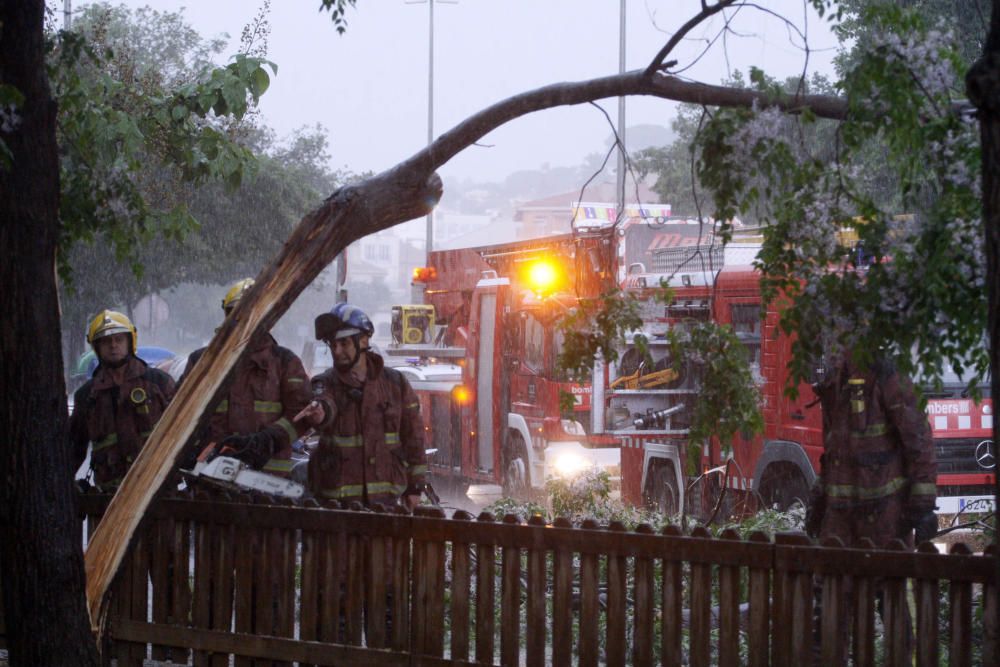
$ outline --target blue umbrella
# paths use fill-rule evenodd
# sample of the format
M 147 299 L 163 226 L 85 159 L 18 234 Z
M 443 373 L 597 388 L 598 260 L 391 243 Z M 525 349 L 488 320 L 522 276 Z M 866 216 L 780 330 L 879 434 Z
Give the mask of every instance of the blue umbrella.
M 165 348 L 154 346 L 138 346 L 136 356 L 151 366 L 156 366 L 162 362 L 176 357 L 175 353 Z M 98 360 L 92 349 L 83 354 L 78 360 L 74 368 L 73 376 L 83 375 L 90 378 L 98 365 Z

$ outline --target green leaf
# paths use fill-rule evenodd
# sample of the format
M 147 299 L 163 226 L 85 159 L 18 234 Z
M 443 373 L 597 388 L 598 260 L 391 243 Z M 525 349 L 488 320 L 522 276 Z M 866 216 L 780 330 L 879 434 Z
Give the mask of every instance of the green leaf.
M 256 68 L 251 75 L 251 90 L 255 100 L 265 93 L 268 88 L 270 83 L 270 79 L 265 70 L 261 68 Z

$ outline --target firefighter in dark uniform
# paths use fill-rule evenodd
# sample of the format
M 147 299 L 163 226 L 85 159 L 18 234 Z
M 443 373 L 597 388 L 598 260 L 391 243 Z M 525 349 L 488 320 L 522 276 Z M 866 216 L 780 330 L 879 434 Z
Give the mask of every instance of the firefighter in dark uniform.
M 809 535 L 820 538 L 837 537 L 848 547 L 858 547 L 866 537 L 875 547 L 884 548 L 895 539 L 912 548 L 914 544 L 932 539 L 938 530 L 935 512 L 937 467 L 934 446 L 926 416 L 920 409 L 910 380 L 902 375 L 885 359 L 877 358 L 865 368 L 845 354 L 827 366 L 822 380 L 814 386 L 822 407 L 824 443 L 820 475 L 812 490 L 807 510 L 806 529 Z M 816 595 L 814 637 L 814 659 L 820 665 L 820 631 L 823 608 L 821 583 L 816 580 Z M 841 633 L 841 646 L 846 646 L 851 625 L 849 596 L 841 600 L 841 617 L 837 623 Z M 908 609 L 904 603 L 902 610 L 905 632 L 904 661 L 908 661 L 912 651 L 912 632 Z M 878 611 L 883 614 L 886 601 L 881 581 L 875 583 Z
M 88 328 L 87 339 L 100 362 L 92 377 L 74 393 L 74 411 L 69 422 L 74 470 L 78 469 L 86 457 L 88 445 L 91 449 L 90 465 L 94 478 L 94 484 L 102 491 L 113 491 L 119 485 L 176 391 L 172 378 L 161 370 L 150 367 L 135 355 L 137 344 L 137 331 L 130 319 L 120 312 L 104 310 L 93 319 Z
M 311 401 L 308 377 L 298 356 L 278 344 L 270 334 L 264 333 L 252 339 L 246 352 L 238 363 L 222 400 L 214 409 L 205 433 L 199 435 L 198 446 L 203 447 L 214 443 L 216 452 L 239 459 L 253 468 L 280 476 L 289 476 L 292 466 L 292 445 L 301 434 L 299 428 L 291 419 Z M 255 283 L 249 278 L 237 282 L 230 287 L 221 303 L 225 316 L 229 316 L 240 300 Z M 202 348 L 192 352 L 180 384 L 184 382 L 206 349 Z
M 846 357 L 832 365 L 815 389 L 822 405 L 824 441 L 820 475 L 811 494 L 806 531 L 819 538 L 838 537 L 848 546 L 857 546 L 862 538 L 868 538 L 878 548 L 897 538 L 909 546 L 933 538 L 937 530 L 935 510 L 937 468 L 934 447 L 926 417 L 920 409 L 910 380 L 900 375 L 887 360 L 877 359 L 867 368 L 862 368 Z
M 416 507 L 424 490 L 427 469 L 419 401 L 406 379 L 395 369 L 386 367 L 381 357 L 369 349 L 369 340 L 375 331 L 371 321 L 359 308 L 343 302 L 315 319 L 315 336 L 330 346 L 335 366 L 313 379 L 314 400 L 297 418 L 314 426 L 320 434 L 319 446 L 309 460 L 309 482 L 312 492 L 318 497 L 348 502 L 356 500 L 368 506 L 375 504 L 393 505 L 401 501 L 408 508 Z

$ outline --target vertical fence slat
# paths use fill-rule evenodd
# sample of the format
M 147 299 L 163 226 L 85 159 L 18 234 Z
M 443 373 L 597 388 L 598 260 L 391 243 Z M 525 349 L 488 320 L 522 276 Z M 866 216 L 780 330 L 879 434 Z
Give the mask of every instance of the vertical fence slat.
M 847 636 L 842 625 L 847 616 L 844 606 L 844 594 L 842 577 L 832 574 L 826 574 L 822 580 L 822 588 L 820 604 L 821 614 L 819 621 L 820 625 L 822 664 L 831 665 L 838 665 L 845 664 L 846 654 L 843 639 Z
M 960 582 L 952 581 L 949 587 L 950 623 L 950 630 L 949 663 L 953 666 L 960 667 L 971 666 L 972 584 L 968 582 Z M 958 542 L 950 550 L 951 555 L 970 555 L 971 551 L 967 545 Z
M 720 613 L 719 642 L 719 664 L 727 666 L 740 664 L 739 648 L 740 630 L 739 602 L 740 588 L 740 567 L 733 565 L 720 565 L 719 570 L 719 599 Z M 737 544 L 740 540 L 739 534 L 735 530 L 727 529 L 719 536 L 724 540 L 729 540 Z
M 938 634 L 940 603 L 940 588 L 937 580 L 916 580 L 915 585 L 915 596 L 917 620 L 916 624 L 917 634 L 916 656 L 918 667 L 937 667 L 939 650 L 938 643 Z M 935 547 L 928 543 L 924 543 L 931 549 L 936 551 Z
M 216 549 L 213 555 L 212 584 L 212 629 L 227 632 L 231 630 L 233 607 L 233 570 L 234 526 L 217 526 Z M 229 656 L 225 654 L 216 654 L 212 657 L 211 664 L 215 667 L 228 667 L 229 661 Z
M 364 557 L 365 543 L 361 537 L 357 535 L 347 534 L 347 572 L 345 610 L 346 622 L 346 642 L 357 647 L 362 644 L 363 626 L 363 597 Z
M 386 588 L 385 584 L 386 564 L 386 545 L 385 538 L 374 536 L 370 539 L 370 550 L 366 574 L 367 584 L 366 599 L 367 603 L 366 626 L 367 647 L 382 648 L 386 646 Z
M 792 604 L 793 621 L 791 643 L 791 653 L 793 661 L 797 664 L 807 664 L 811 658 L 814 642 L 812 622 L 813 616 L 812 577 L 810 573 L 795 573 L 793 581 Z
M 426 639 L 424 644 L 426 654 L 436 657 L 443 657 L 444 647 L 444 596 L 445 562 L 445 543 L 441 540 L 427 543 L 427 560 L 426 564 L 427 580 L 427 614 L 425 619 Z M 424 515 L 434 518 L 444 519 L 444 512 L 436 507 L 422 511 Z
M 114 581 L 111 603 L 115 618 L 124 620 L 130 618 L 132 571 L 129 565 L 129 553 L 124 560 L 125 566 L 120 567 Z M 112 629 L 111 636 L 111 653 L 120 666 L 129 664 L 129 646 L 124 642 L 115 641 Z
M 476 661 L 480 663 L 493 664 L 494 654 L 494 639 L 495 627 L 494 620 L 495 598 L 495 547 L 491 544 L 479 544 L 476 548 L 477 563 L 476 578 Z M 494 523 L 494 518 L 489 512 L 482 512 L 478 518 L 479 523 L 488 524 Z
M 683 562 L 664 557 L 662 561 L 663 580 L 662 589 L 661 646 L 661 654 L 662 664 L 666 667 L 675 667 L 681 665 L 683 660 L 681 637 L 683 597 Z M 670 525 L 663 529 L 663 535 L 674 536 L 681 536 L 680 528 Z
M 760 567 L 750 567 L 749 572 L 748 593 L 749 601 L 748 662 L 751 667 L 765 667 L 770 664 L 770 622 L 771 616 L 770 573 L 773 562 L 759 563 Z M 771 538 L 759 531 L 750 535 L 749 541 L 753 543 L 769 543 Z
M 413 540 L 413 571 L 412 594 L 412 635 L 411 648 L 412 652 L 419 655 L 425 653 L 426 649 L 427 621 L 428 575 L 426 566 L 428 544 L 420 540 Z
M 347 567 L 346 558 L 346 537 L 344 533 L 323 534 L 323 547 L 319 555 L 322 582 L 321 591 L 319 627 L 319 639 L 324 642 L 339 643 L 344 641 L 342 634 L 342 595 L 344 576 Z
M 214 530 L 211 524 L 196 522 L 195 527 L 194 584 L 192 607 L 192 626 L 197 629 L 210 629 L 211 603 L 211 589 L 212 545 Z M 204 651 L 194 651 L 194 667 L 203 667 L 209 664 L 208 654 Z
M 149 578 L 151 559 L 150 549 L 153 545 L 152 538 L 152 527 L 149 522 L 145 522 L 132 549 L 132 596 L 130 617 L 134 620 L 149 621 Z M 131 658 L 135 665 L 140 667 L 147 656 L 147 645 L 143 643 L 132 643 L 130 653 Z
M 707 667 L 710 663 L 711 632 L 712 588 L 712 565 L 704 563 L 692 563 L 689 604 L 690 614 L 690 664 L 694 667 Z
M 283 527 L 275 527 L 271 532 L 272 550 L 273 590 L 272 594 L 273 624 L 273 635 L 283 637 L 292 637 L 294 630 L 295 612 L 294 608 L 295 590 L 295 576 L 294 529 Z M 291 663 L 286 661 L 272 663 L 275 665 L 291 667 Z
M 573 632 L 573 611 L 572 602 L 574 570 L 572 553 L 565 549 L 556 549 L 554 554 L 553 573 L 553 608 L 552 631 L 552 665 L 568 665 L 572 664 Z M 571 528 L 572 524 L 568 519 L 560 517 L 554 523 L 555 528 Z
M 867 577 L 859 577 L 854 579 L 853 585 L 854 593 L 854 627 L 853 650 L 854 664 L 860 667 L 873 665 L 875 661 L 874 648 L 875 629 L 874 620 L 875 615 L 873 581 Z
M 710 664 L 711 634 L 712 588 L 712 567 L 711 563 L 691 562 L 691 581 L 689 602 L 690 614 L 690 664 L 694 667 L 706 667 Z M 692 537 L 709 539 L 710 535 L 706 529 L 699 527 L 692 531 Z
M 192 601 L 192 594 L 190 576 L 191 550 L 191 524 L 185 520 L 172 520 L 173 532 L 171 537 L 170 556 L 173 572 L 169 584 L 172 591 L 170 619 L 172 623 L 186 627 L 190 625 Z M 188 664 L 190 653 L 187 649 L 172 647 L 171 652 L 171 660 L 183 664 Z
M 503 546 L 502 551 L 501 609 L 501 664 L 506 665 L 519 664 L 520 642 L 520 609 L 521 587 L 521 551 L 515 547 Z M 503 519 L 504 525 L 514 525 L 519 523 L 518 516 L 509 513 Z
M 253 632 L 253 620 L 254 580 L 257 567 L 260 531 L 250 530 L 242 531 L 235 545 L 234 580 L 234 626 L 237 633 L 249 634 Z M 251 660 L 237 655 L 234 660 L 236 667 L 246 667 L 251 664 Z
M 410 615 L 411 604 L 409 583 L 411 574 L 411 542 L 409 536 L 397 536 L 392 539 L 392 568 L 393 572 L 392 589 L 392 613 L 391 646 L 394 650 L 402 651 L 409 649 Z
M 301 531 L 301 594 L 299 606 L 299 638 L 308 641 L 318 641 L 319 605 L 321 583 L 319 571 L 318 544 L 322 544 L 322 535 L 307 531 Z
M 771 651 L 774 664 L 786 665 L 790 663 L 790 631 L 791 627 L 790 582 L 791 573 L 776 564 L 773 573 L 773 596 L 771 606 Z M 776 535 L 774 539 L 776 544 L 780 543 L 781 535 Z
M 528 550 L 527 561 L 528 570 L 526 612 L 526 662 L 529 667 L 540 667 L 546 663 L 546 587 L 547 583 L 546 550 L 538 548 L 533 548 Z M 539 532 L 544 530 L 544 520 L 539 516 L 532 516 L 529 520 L 529 525 L 536 527 Z M 542 535 L 537 533 L 536 542 L 542 543 Z
M 635 667 L 650 667 L 653 663 L 653 626 L 654 611 L 653 607 L 655 582 L 652 561 L 649 557 L 636 556 L 635 561 L 634 590 L 633 643 L 632 660 Z M 648 524 L 641 524 L 635 529 L 638 534 L 648 535 L 654 533 Z
M 152 585 L 152 619 L 154 623 L 167 624 L 171 613 L 169 608 L 171 583 L 169 579 L 170 549 L 170 543 L 173 531 L 173 520 L 169 518 L 157 520 L 153 527 L 153 545 L 150 577 Z M 170 656 L 170 647 L 153 645 L 151 653 L 152 659 L 156 661 L 167 661 Z
M 610 536 L 606 543 L 608 547 L 607 564 L 607 595 L 608 605 L 606 615 L 606 663 L 614 667 L 624 667 L 626 658 L 626 605 L 627 583 L 627 558 L 614 552 L 614 548 L 619 542 L 616 536 Z M 625 528 L 621 522 L 612 522 L 607 528 L 613 533 L 625 533 Z
M 450 649 L 452 659 L 456 660 L 467 661 L 469 656 L 469 615 L 470 574 L 470 546 L 464 542 L 456 541 L 452 543 L 452 573 L 450 618 L 451 622 L 451 638 Z M 457 521 L 468 521 L 472 518 L 467 512 L 460 510 L 455 512 L 452 518 Z
M 982 652 L 983 664 L 1000 665 L 1000 639 L 997 635 L 998 623 L 1000 623 L 1000 610 L 998 610 L 998 591 L 997 582 L 983 584 L 983 637 Z M 994 559 L 998 558 L 996 545 L 989 545 L 984 551 L 984 557 Z
M 912 664 L 910 657 L 910 645 L 912 637 L 912 632 L 909 627 L 910 619 L 906 598 L 907 580 L 894 577 L 886 580 L 883 586 L 883 622 L 886 638 L 886 665 L 907 665 Z
M 598 664 L 598 619 L 600 612 L 598 604 L 599 569 L 597 555 L 590 553 L 582 553 L 580 557 L 580 597 L 581 601 L 579 627 L 579 664 L 583 667 Z M 583 522 L 582 529 L 589 530 L 595 530 L 599 527 L 595 521 L 587 519 Z
M 254 581 L 254 634 L 261 635 L 274 635 L 275 607 L 275 590 L 278 557 L 274 535 L 275 528 L 261 530 L 259 534 L 260 548 L 256 574 Z

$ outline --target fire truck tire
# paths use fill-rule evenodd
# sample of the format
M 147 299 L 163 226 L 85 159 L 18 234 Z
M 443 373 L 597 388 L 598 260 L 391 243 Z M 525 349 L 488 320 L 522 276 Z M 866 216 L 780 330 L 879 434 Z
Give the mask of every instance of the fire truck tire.
M 653 468 L 649 476 L 644 493 L 646 503 L 649 508 L 669 516 L 675 516 L 679 510 L 679 499 L 680 495 L 677 486 L 675 471 L 672 465 L 665 463 L 661 463 Z
M 770 464 L 765 470 L 760 483 L 759 492 L 763 508 L 775 508 L 781 511 L 786 511 L 795 506 L 799 506 L 804 510 L 807 504 L 809 491 L 807 482 L 801 471 L 793 464 L 784 462 Z
M 512 498 L 523 498 L 527 496 L 530 485 L 527 450 L 523 437 L 517 431 L 511 431 L 509 437 L 508 448 L 503 457 L 503 470 L 502 487 L 504 496 Z

